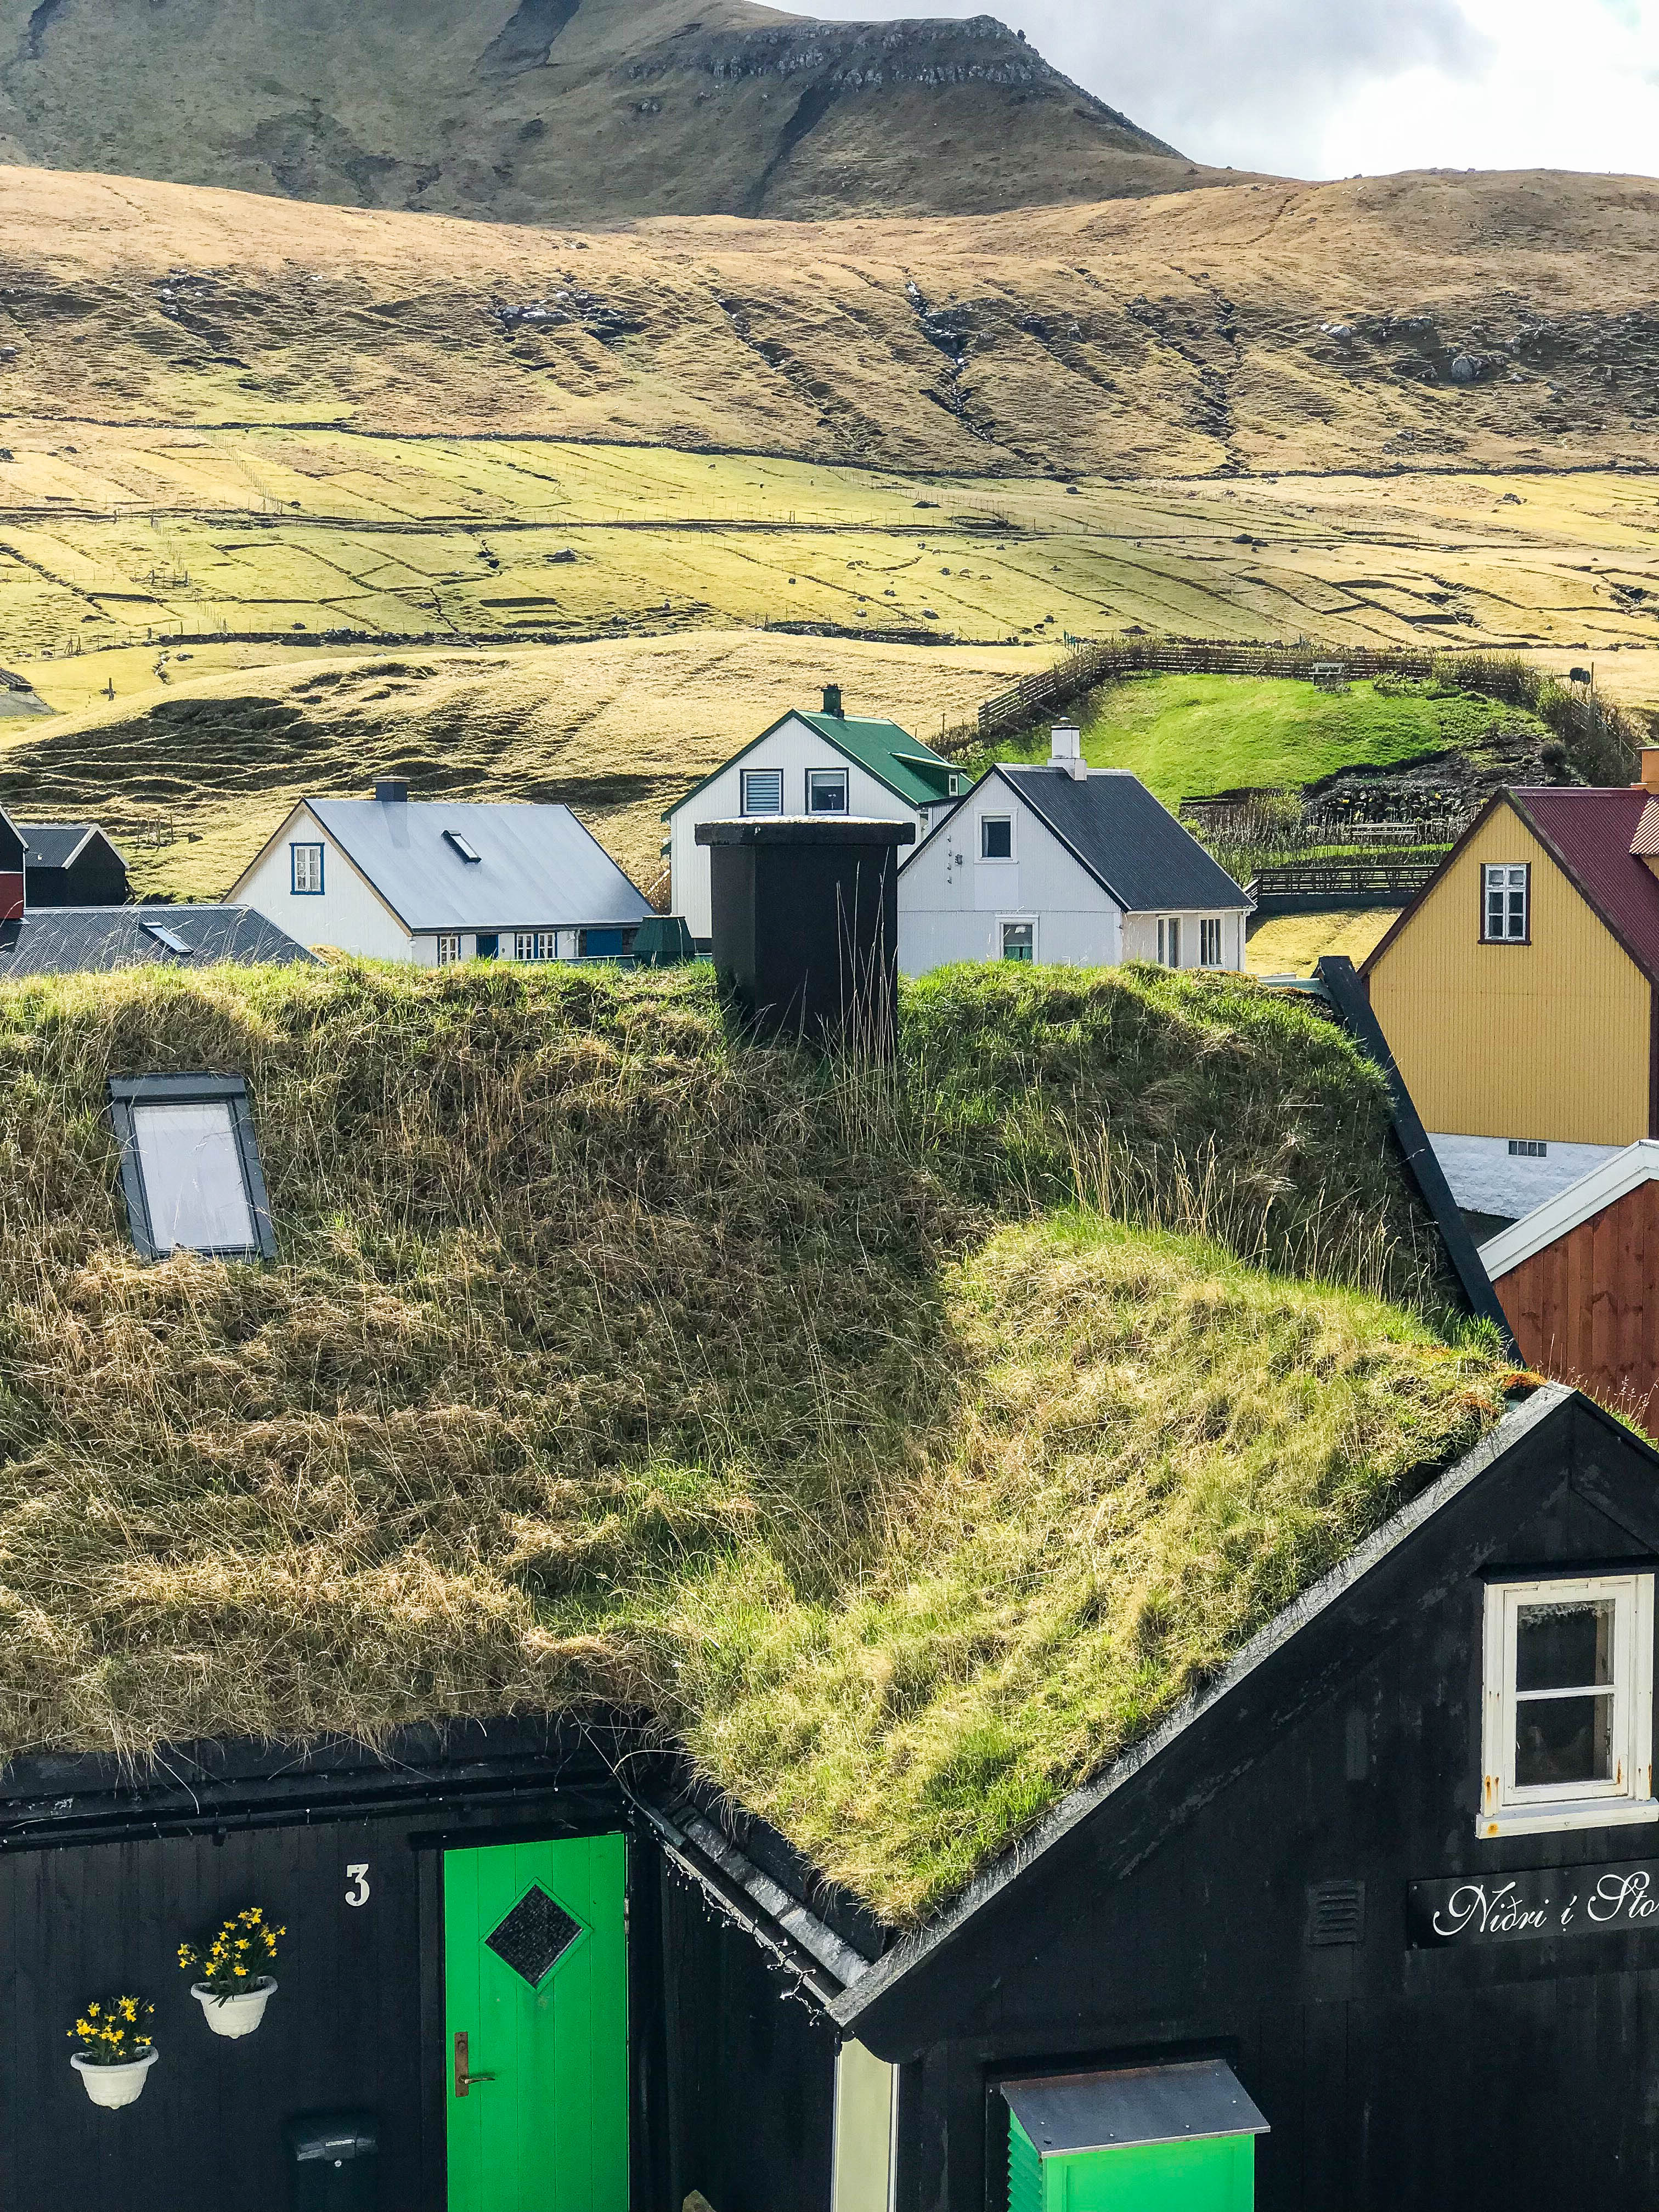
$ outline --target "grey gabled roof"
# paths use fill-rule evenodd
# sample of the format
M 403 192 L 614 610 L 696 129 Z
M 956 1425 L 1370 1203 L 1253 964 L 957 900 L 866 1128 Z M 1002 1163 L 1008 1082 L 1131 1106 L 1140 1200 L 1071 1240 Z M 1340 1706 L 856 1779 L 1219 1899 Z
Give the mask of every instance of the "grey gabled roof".
M 411 933 L 635 922 L 653 912 L 643 895 L 565 805 L 536 804 L 313 799 L 309 810 Z M 449 843 L 446 832 L 464 839 L 481 857 L 470 863 Z
M 0 981 L 30 975 L 106 970 L 145 965 L 198 966 L 222 961 L 249 965 L 309 963 L 314 956 L 282 930 L 246 906 L 131 906 L 31 909 L 23 920 L 0 925 Z
M 27 865 L 31 868 L 61 868 L 68 866 L 99 828 L 91 823 L 36 823 L 17 821 L 14 824 L 25 843 Z
M 1247 908 L 1252 904 L 1246 893 L 1133 774 L 1127 770 L 1091 769 L 1081 781 L 1054 766 L 1004 764 L 990 770 L 1011 787 L 1126 912 Z

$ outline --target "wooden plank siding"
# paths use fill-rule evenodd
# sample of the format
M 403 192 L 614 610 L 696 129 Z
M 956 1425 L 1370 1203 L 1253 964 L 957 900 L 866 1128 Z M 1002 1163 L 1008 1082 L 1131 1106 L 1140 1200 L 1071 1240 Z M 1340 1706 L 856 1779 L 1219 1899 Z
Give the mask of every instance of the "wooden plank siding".
M 1494 1285 L 1528 1364 L 1539 1371 L 1578 1386 L 1636 1420 L 1659 1440 L 1659 1182 L 1647 1181 L 1495 1280 Z
M 1651 988 L 1645 975 L 1525 823 L 1504 804 L 1480 824 L 1368 970 L 1370 1000 L 1427 1131 L 1475 1136 L 1621 1146 L 1650 1133 Z M 1480 940 L 1481 868 L 1500 863 L 1530 866 L 1530 939 L 1524 945 L 1487 945 Z

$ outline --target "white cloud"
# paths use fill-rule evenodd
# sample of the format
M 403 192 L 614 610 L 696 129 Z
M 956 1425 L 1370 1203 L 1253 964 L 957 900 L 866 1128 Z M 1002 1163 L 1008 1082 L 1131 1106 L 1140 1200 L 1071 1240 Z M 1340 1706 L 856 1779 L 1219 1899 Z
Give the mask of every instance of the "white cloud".
M 1411 167 L 1559 167 L 1650 173 L 1659 163 L 1659 0 L 1000 0 L 994 10 L 1021 29 L 1058 68 L 1197 160 L 1297 175 L 1333 176 Z M 819 0 L 816 15 L 853 19 L 982 13 L 982 0 Z

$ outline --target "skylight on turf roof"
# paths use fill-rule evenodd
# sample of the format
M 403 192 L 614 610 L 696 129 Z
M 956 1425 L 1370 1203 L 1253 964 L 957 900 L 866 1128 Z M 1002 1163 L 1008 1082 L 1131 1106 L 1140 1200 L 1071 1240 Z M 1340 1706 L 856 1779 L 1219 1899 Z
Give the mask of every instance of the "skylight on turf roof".
M 179 1249 L 225 1259 L 275 1258 L 275 1240 L 243 1078 L 205 1075 L 111 1079 L 112 1115 L 121 1155 L 121 1179 L 133 1243 L 146 1258 L 164 1259 Z

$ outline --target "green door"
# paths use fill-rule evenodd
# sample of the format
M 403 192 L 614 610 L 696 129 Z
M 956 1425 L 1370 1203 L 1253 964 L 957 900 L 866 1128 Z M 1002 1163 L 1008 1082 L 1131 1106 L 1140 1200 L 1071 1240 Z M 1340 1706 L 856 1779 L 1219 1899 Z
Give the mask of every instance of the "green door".
M 449 2212 L 629 2212 L 628 2046 L 623 1837 L 613 1835 L 446 1852 L 443 1869 L 446 1957 L 446 2075 Z

